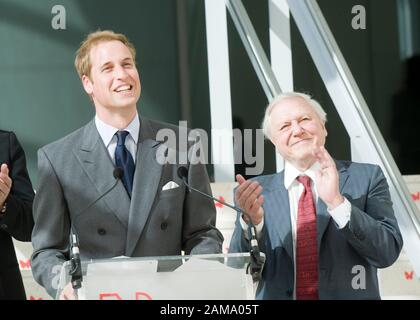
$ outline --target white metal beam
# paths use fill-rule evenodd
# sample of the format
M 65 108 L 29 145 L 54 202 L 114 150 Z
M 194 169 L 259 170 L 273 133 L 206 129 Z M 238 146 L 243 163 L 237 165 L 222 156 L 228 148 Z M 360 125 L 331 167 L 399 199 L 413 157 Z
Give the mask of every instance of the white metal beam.
M 293 91 L 293 71 L 291 45 L 290 22 L 290 14 L 289 7 L 286 0 L 269 0 L 270 49 L 271 55 L 271 65 L 275 76 L 283 92 L 288 92 Z M 284 169 L 284 159 L 276 151 L 276 167 L 278 173 Z
M 205 0 L 206 29 L 207 43 L 210 102 L 212 137 L 212 161 L 214 165 L 214 177 L 216 182 L 229 182 L 234 181 L 234 162 L 233 143 L 230 75 L 228 44 L 227 23 L 226 7 L 225 0 Z M 216 133 L 221 133 L 224 138 L 222 138 Z

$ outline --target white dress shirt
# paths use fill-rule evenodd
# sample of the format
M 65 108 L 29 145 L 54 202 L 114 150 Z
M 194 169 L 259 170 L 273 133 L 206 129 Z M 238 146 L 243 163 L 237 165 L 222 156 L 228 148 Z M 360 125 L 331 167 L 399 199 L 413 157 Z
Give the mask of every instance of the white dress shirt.
M 113 163 L 115 164 L 115 151 L 117 143 L 117 138 L 115 134 L 119 129 L 107 124 L 100 119 L 99 119 L 97 115 L 95 117 L 95 124 L 102 140 L 108 151 Z M 136 160 L 137 144 L 139 135 L 140 125 L 138 114 L 137 114 L 127 127 L 120 131 L 128 131 L 129 133 L 125 140 L 125 145 L 127 149 L 130 153 L 132 157 L 135 165 Z
M 284 179 L 284 185 L 289 195 L 289 201 L 292 232 L 293 243 L 294 261 L 296 260 L 296 235 L 297 237 L 296 229 L 299 199 L 304 190 L 303 184 L 298 182 L 296 179 L 299 175 L 306 175 L 310 177 L 312 182 L 312 190 L 316 204 L 318 199 L 318 194 L 316 186 L 316 177 L 315 173 L 319 168 L 319 163 L 315 162 L 311 167 L 304 172 L 301 172 L 288 162 L 285 162 Z M 331 211 L 327 209 L 339 229 L 343 229 L 350 220 L 351 210 L 351 204 L 344 196 L 344 202 Z M 257 238 L 260 234 L 264 225 L 264 218 L 256 227 L 257 233 Z M 245 231 L 249 228 L 245 221 L 241 218 L 240 222 L 243 230 Z M 296 273 L 296 266 L 294 263 L 295 269 L 295 275 Z M 294 291 L 294 298 L 295 296 L 295 289 Z

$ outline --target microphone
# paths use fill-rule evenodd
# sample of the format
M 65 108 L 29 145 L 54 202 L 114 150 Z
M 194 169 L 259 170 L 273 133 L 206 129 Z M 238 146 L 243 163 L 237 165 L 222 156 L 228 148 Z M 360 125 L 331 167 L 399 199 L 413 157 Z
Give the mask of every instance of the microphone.
M 117 184 L 118 180 L 123 178 L 124 173 L 122 168 L 120 167 L 116 167 L 115 169 L 114 167 L 113 174 L 114 178 L 117 180 L 116 182 Z
M 75 234 L 72 229 L 71 227 L 70 239 L 71 249 L 71 269 L 69 273 L 71 277 L 71 281 L 72 287 L 75 291 L 77 297 L 77 290 L 81 288 L 82 286 L 83 277 L 80 257 L 79 244 L 77 234 Z
M 242 214 L 246 216 L 248 221 L 247 222 L 248 226 L 249 234 L 251 265 L 251 274 L 254 281 L 261 281 L 261 275 L 262 271 L 265 261 L 265 257 L 261 254 L 258 243 L 256 235 L 256 228 L 249 214 L 238 207 L 229 204 L 190 186 L 188 182 L 188 170 L 185 166 L 180 166 L 177 171 L 178 176 L 183 182 L 189 191 L 191 190 L 200 194 L 203 196 L 222 204 L 234 210 L 239 214 Z
M 71 277 L 71 283 L 77 298 L 77 290 L 82 287 L 83 277 L 81 261 L 80 256 L 78 235 L 74 231 L 73 225 L 71 223 L 70 234 L 70 254 L 71 270 L 68 272 Z M 123 176 L 123 169 L 117 166 L 113 171 L 113 175 L 116 180 L 113 186 L 102 195 L 89 206 L 89 207 L 101 199 L 111 191 L 114 189 L 118 182 Z

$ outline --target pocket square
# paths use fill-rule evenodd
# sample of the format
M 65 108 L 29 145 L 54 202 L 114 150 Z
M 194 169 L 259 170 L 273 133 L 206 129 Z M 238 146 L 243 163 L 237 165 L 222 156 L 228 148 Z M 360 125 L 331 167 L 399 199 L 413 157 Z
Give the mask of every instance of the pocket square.
M 179 185 L 173 181 L 171 181 L 169 182 L 162 187 L 162 191 L 173 189 L 179 187 Z

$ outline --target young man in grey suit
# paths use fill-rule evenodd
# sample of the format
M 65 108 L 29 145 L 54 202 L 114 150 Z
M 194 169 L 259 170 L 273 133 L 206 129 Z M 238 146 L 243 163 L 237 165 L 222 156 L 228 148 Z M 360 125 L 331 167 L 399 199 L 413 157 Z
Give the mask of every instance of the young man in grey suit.
M 108 31 L 99 31 L 89 35 L 81 45 L 76 56 L 75 65 L 85 90 L 95 105 L 96 116 L 90 123 L 67 136 L 40 149 L 38 153 L 39 183 L 34 204 L 34 215 L 35 225 L 32 237 L 34 252 L 31 260 L 34 277 L 53 297 L 56 293 L 57 266 L 69 259 L 69 240 L 70 228 L 79 236 L 81 259 L 98 258 L 177 255 L 183 250 L 187 254 L 220 253 L 223 237 L 215 227 L 216 214 L 214 203 L 195 193 L 188 193 L 177 173 L 180 164 L 162 163 L 158 154 L 165 150 L 156 137 L 160 129 L 169 129 L 179 135 L 179 127 L 160 123 L 138 116 L 136 105 L 140 97 L 141 87 L 135 60 L 135 48 L 124 35 Z M 211 192 L 207 173 L 204 165 L 191 163 L 182 164 L 188 168 L 189 183 L 207 193 Z M 62 300 L 75 298 L 70 283 L 61 294 Z M 168 150 L 178 156 L 189 150 Z
M 262 250 L 266 255 L 266 262 L 263 273 L 263 278 L 258 287 L 257 298 L 264 299 L 380 299 L 376 269 L 389 266 L 398 258 L 403 242 L 393 210 L 387 182 L 379 166 L 334 160 L 324 147 L 327 134 L 325 113 L 321 106 L 307 94 L 289 93 L 278 96 L 267 107 L 262 129 L 285 160 L 285 170 L 279 173 L 260 177 L 247 181 L 241 176 L 236 176 L 240 186 L 236 189 L 235 200 L 240 207 L 249 214 L 256 227 Z M 230 252 L 248 251 L 245 217 L 238 217 L 235 230 L 230 245 Z

